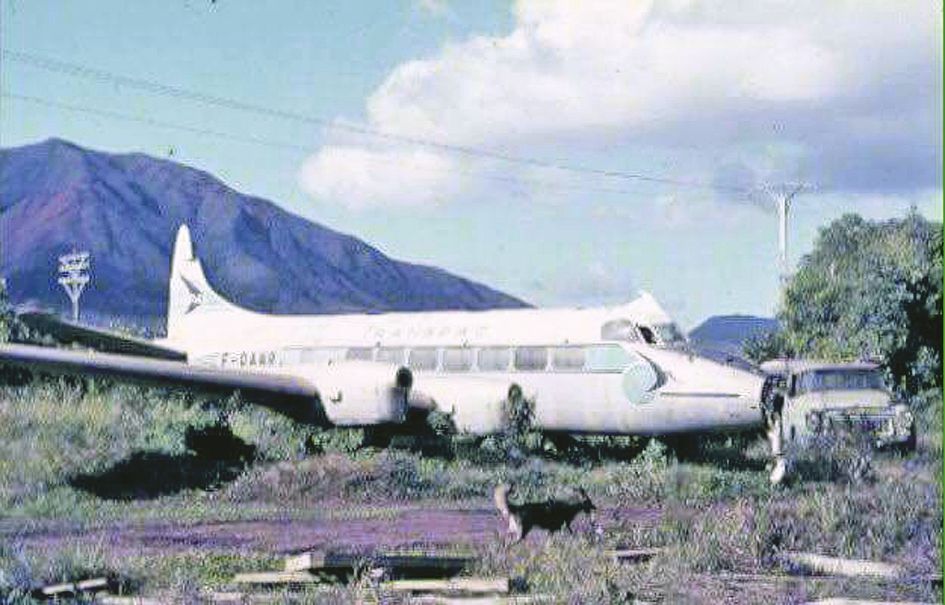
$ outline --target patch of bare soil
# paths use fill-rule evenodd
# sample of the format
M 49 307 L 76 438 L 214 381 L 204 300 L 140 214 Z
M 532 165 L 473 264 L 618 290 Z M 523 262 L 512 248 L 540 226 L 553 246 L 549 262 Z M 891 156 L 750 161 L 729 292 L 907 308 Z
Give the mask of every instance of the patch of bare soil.
M 407 506 L 397 506 L 372 509 L 348 510 L 346 515 L 331 515 L 310 519 L 265 519 L 200 523 L 183 525 L 155 522 L 136 524 L 121 523 L 97 528 L 73 527 L 60 523 L 38 524 L 34 522 L 27 531 L 8 525 L 0 528 L 0 539 L 18 544 L 26 550 L 53 551 L 78 545 L 92 545 L 104 548 L 114 555 L 153 555 L 200 551 L 283 554 L 313 549 L 365 552 L 377 549 L 428 548 L 463 545 L 474 546 L 500 539 L 504 529 L 502 519 L 494 508 L 475 508 L 465 509 Z M 660 520 L 660 512 L 656 509 L 626 508 L 601 509 L 598 519 L 605 528 L 613 524 L 653 524 Z M 588 520 L 575 523 L 575 531 L 590 531 Z

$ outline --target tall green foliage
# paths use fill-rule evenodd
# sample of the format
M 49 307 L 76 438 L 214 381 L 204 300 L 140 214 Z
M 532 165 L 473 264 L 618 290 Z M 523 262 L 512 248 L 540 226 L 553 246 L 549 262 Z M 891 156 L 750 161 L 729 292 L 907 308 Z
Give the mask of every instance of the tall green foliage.
M 21 340 L 26 337 L 26 332 L 25 327 L 17 319 L 7 293 L 5 281 L 0 277 L 0 343 Z
M 781 350 L 801 356 L 840 360 L 868 357 L 879 360 L 887 369 L 896 387 L 912 393 L 942 385 L 942 226 L 912 212 L 904 218 L 881 222 L 869 221 L 857 215 L 846 215 L 821 230 L 812 252 L 802 258 L 797 272 L 787 287 L 780 314 L 783 332 L 772 344 Z

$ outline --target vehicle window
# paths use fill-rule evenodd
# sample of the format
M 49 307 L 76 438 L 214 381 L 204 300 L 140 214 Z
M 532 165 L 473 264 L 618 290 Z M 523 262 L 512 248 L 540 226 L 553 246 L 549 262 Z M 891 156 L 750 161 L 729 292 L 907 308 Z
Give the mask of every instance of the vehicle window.
M 881 374 L 874 370 L 819 370 L 801 373 L 797 378 L 795 390 L 797 394 L 814 391 L 837 390 L 860 390 L 875 389 L 880 390 L 884 389 L 884 382 Z
M 480 371 L 505 371 L 509 369 L 511 358 L 511 349 L 507 347 L 489 347 L 478 350 L 478 366 Z
M 548 351 L 546 347 L 519 347 L 515 349 L 514 358 L 514 365 L 517 370 L 528 371 L 541 371 L 545 370 L 547 363 Z
M 430 347 L 412 349 L 409 352 L 409 368 L 416 370 L 435 370 L 437 365 L 437 349 Z
M 552 369 L 556 371 L 579 371 L 583 370 L 585 363 L 585 349 L 581 347 L 561 347 L 552 349 Z
M 601 328 L 601 340 L 616 340 L 632 342 L 637 342 L 641 339 L 634 323 L 626 319 L 619 319 L 607 322 Z
M 587 370 L 598 372 L 621 372 L 633 362 L 631 355 L 618 345 L 596 345 L 587 348 L 586 353 L 587 358 L 586 363 Z
M 442 365 L 443 370 L 449 372 L 467 372 L 471 369 L 473 358 L 473 350 L 466 348 L 447 348 L 443 350 Z
M 367 347 L 354 347 L 348 349 L 345 353 L 345 358 L 349 360 L 356 360 L 371 361 L 373 357 L 373 348 Z
M 403 364 L 405 351 L 404 349 L 399 347 L 395 348 L 387 347 L 383 347 L 378 349 L 375 359 L 378 362 L 394 364 Z

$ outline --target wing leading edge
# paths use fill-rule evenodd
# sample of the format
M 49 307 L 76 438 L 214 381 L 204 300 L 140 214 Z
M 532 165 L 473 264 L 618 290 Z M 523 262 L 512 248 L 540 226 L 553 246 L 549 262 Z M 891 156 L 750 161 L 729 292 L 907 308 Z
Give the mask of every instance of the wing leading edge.
M 214 394 L 228 394 L 239 391 L 246 399 L 273 409 L 299 421 L 327 425 L 328 421 L 317 390 L 311 382 L 299 376 L 256 373 L 191 366 L 183 362 L 90 351 L 63 350 L 32 345 L 0 344 L 0 364 L 59 374 L 108 377 L 155 386 L 188 388 Z
M 54 337 L 58 342 L 80 344 L 101 351 L 125 355 L 129 355 L 176 361 L 186 361 L 187 357 L 184 352 L 161 346 L 145 340 L 76 324 L 62 319 L 51 313 L 40 311 L 24 311 L 17 314 L 17 318 L 30 328 Z

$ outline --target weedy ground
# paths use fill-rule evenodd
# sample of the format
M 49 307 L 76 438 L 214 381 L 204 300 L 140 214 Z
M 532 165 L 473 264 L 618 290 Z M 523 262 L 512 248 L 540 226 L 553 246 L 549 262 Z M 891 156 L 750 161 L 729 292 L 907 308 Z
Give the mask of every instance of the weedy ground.
M 866 452 L 853 443 L 806 454 L 789 484 L 772 489 L 767 482 L 765 442 L 756 436 L 666 442 L 628 439 L 553 440 L 534 433 L 478 441 L 460 436 L 442 438 L 435 447 L 402 439 L 392 448 L 365 447 L 361 431 L 320 431 L 236 400 L 210 401 L 179 393 L 84 381 L 43 381 L 0 386 L 0 602 L 25 602 L 36 585 L 106 575 L 114 578 L 123 591 L 193 602 L 209 590 L 227 589 L 234 572 L 278 569 L 282 558 L 278 541 L 299 528 L 361 528 L 361 540 L 382 539 L 419 548 L 415 535 L 384 533 L 386 527 L 410 530 L 411 515 L 449 514 L 480 524 L 451 529 L 448 539 L 438 539 L 433 520 L 428 544 L 476 553 L 480 560 L 472 574 L 513 576 L 528 593 L 546 595 L 554 602 L 621 603 L 635 600 L 671 602 L 793 602 L 837 596 L 938 602 L 942 588 L 918 578 L 941 572 L 942 524 L 942 393 L 928 392 L 914 401 L 921 429 L 916 453 Z M 520 497 L 567 496 L 573 486 L 583 486 L 600 509 L 603 538 L 597 540 L 585 522 L 574 535 L 535 533 L 520 545 L 504 546 L 490 492 L 500 480 L 514 482 Z M 786 576 L 778 554 L 789 549 L 903 564 L 914 577 L 899 583 Z M 341 603 L 367 598 L 388 599 L 361 577 L 350 584 L 283 595 L 287 601 Z M 646 563 L 618 564 L 604 552 L 616 547 L 662 547 L 661 553 Z M 854 460 L 865 472 L 847 473 Z

